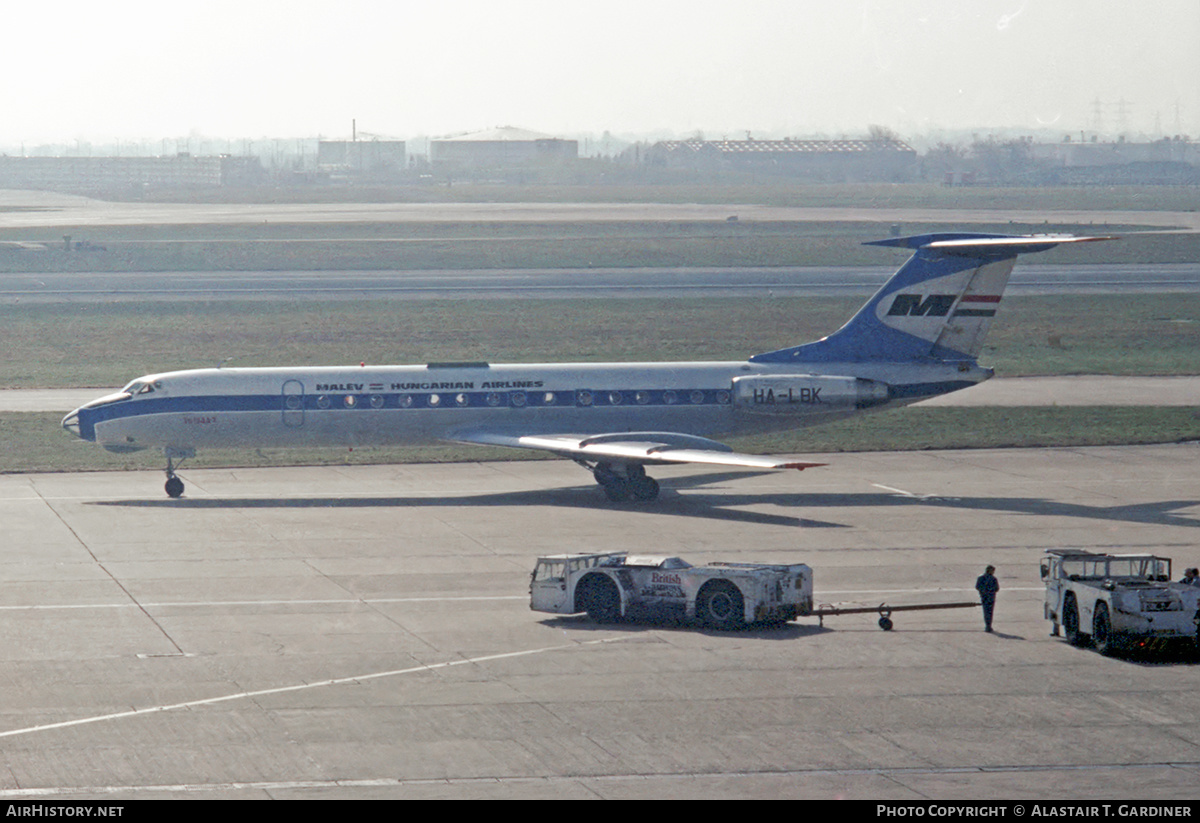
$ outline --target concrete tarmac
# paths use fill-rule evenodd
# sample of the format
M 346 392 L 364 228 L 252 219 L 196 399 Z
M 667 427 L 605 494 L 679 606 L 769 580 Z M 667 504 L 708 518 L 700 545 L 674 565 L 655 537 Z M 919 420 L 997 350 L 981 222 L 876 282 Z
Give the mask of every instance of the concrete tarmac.
M 1153 551 L 1175 557 L 1176 572 L 1200 562 L 1200 444 L 1162 446 L 835 455 L 831 466 L 799 473 L 723 473 L 692 467 L 661 468 L 662 498 L 654 505 L 611 506 L 585 472 L 567 461 L 325 468 L 184 471 L 188 495 L 168 501 L 155 472 L 0 475 L 0 511 L 5 527 L 0 574 L 0 798 L 55 802 L 78 798 L 603 798 L 1132 799 L 1193 799 L 1200 776 L 1200 664 L 1186 657 L 1147 661 L 1107 658 L 1048 636 L 1037 568 L 1043 548 L 1070 546 L 1116 552 Z M 979 610 L 896 613 L 894 631 L 881 632 L 870 614 L 731 632 L 649 623 L 603 626 L 528 610 L 528 576 L 539 553 L 614 549 L 653 550 L 693 560 L 805 562 L 814 568 L 818 601 L 874 605 L 971 600 L 974 579 L 988 563 L 998 567 L 997 633 L 984 634 Z

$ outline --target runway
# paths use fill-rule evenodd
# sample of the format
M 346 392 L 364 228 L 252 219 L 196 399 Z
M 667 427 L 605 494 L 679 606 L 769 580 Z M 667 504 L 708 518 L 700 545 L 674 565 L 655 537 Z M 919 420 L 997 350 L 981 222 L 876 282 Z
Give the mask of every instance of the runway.
M 567 798 L 1168 799 L 1193 797 L 1200 772 L 1200 721 L 1195 712 L 1200 665 L 1182 660 L 1154 665 L 1102 657 L 1048 636 L 1036 565 L 1044 547 L 1074 546 L 1109 551 L 1155 551 L 1175 557 L 1176 568 L 1200 564 L 1200 445 L 1114 448 L 841 454 L 826 468 L 797 473 L 726 474 L 682 467 L 661 470 L 663 493 L 658 505 L 611 507 L 582 470 L 566 461 L 338 468 L 185 471 L 189 496 L 167 501 L 156 472 L 0 475 L 0 513 L 6 526 L 0 583 L 0 797 L 45 802 L 81 798 Z M 692 559 L 806 562 L 814 568 L 818 600 L 869 604 L 963 600 L 988 562 L 998 567 L 997 634 L 986 635 L 975 611 L 897 613 L 895 631 L 881 632 L 870 614 L 728 633 L 648 623 L 608 626 L 528 611 L 528 576 L 537 554 L 615 548 L 650 550 Z
M 14 228 L 90 227 L 133 225 L 239 225 L 269 223 L 314 224 L 381 222 L 501 222 L 726 221 L 735 216 L 739 221 L 829 221 L 893 223 L 944 223 L 949 213 L 961 224 L 1044 223 L 1095 225 L 1100 232 L 1107 225 L 1131 225 L 1200 232 L 1200 213 L 1192 211 L 1041 209 L 963 209 L 863 207 L 800 207 L 739 203 L 503 203 L 286 203 L 230 204 L 111 202 L 58 193 L 0 190 L 0 207 L 5 225 Z
M 392 298 L 407 299 L 569 299 L 716 298 L 768 299 L 778 297 L 870 296 L 895 272 L 894 267 L 597 268 L 587 269 L 186 272 L 124 272 L 0 273 L 0 304 L 75 303 L 89 301 L 335 300 Z M 1200 264 L 1120 265 L 1022 265 L 1014 272 L 1007 292 L 1012 295 L 1147 293 L 1194 293 L 1200 290 Z

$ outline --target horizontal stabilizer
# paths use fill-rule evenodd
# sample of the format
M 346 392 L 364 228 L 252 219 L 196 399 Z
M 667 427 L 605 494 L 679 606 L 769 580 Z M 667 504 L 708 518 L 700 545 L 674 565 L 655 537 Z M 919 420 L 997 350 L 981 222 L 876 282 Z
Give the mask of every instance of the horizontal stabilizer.
M 937 250 L 945 254 L 957 254 L 1009 256 L 1045 251 L 1061 244 L 1113 240 L 1118 238 L 1110 236 L 1036 235 L 1021 236 L 940 233 L 871 241 L 863 244 L 868 245 Z

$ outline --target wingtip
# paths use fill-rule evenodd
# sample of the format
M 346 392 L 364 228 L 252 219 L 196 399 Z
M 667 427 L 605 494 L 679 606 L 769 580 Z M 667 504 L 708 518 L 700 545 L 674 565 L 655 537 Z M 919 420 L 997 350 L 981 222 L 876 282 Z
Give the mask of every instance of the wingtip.
M 830 464 L 819 463 L 795 462 L 793 463 L 786 463 L 781 465 L 781 468 L 790 469 L 795 469 L 801 471 L 808 468 L 822 467 Z

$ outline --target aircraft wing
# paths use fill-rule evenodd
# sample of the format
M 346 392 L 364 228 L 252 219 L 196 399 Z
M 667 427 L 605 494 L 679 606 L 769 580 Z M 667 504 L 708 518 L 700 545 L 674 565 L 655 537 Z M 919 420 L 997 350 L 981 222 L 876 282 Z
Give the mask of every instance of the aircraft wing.
M 802 469 L 827 465 L 766 456 L 737 453 L 723 443 L 696 436 L 666 432 L 627 432 L 586 435 L 570 434 L 507 435 L 493 432 L 459 433 L 455 441 L 481 445 L 497 445 L 547 451 L 577 460 L 622 462 L 644 464 L 693 463 L 759 469 Z

